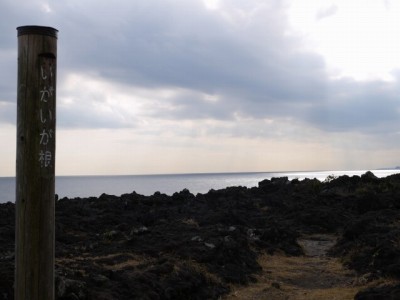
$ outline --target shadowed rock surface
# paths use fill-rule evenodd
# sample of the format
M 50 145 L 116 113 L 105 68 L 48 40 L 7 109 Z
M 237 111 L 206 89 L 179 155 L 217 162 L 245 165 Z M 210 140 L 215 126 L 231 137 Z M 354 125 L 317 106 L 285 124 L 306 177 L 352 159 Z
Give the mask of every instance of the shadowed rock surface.
M 332 178 L 324 183 L 314 179 L 288 181 L 287 177 L 261 181 L 256 188 L 234 187 L 193 195 L 186 189 L 169 196 L 159 193 L 147 197 L 136 193 L 114 196 L 104 194 L 97 198 L 60 199 L 56 204 L 56 299 L 216 299 L 229 292 L 231 283 L 247 285 L 255 281 L 255 276 L 262 270 L 256 259 L 261 255 L 278 253 L 293 256 L 304 255 L 303 250 L 297 241 L 302 235 L 333 234 L 338 237 L 338 242 L 329 254 L 341 257 L 345 264 L 362 275 L 367 274 L 372 278 L 388 276 L 398 279 L 400 275 L 400 175 L 393 175 L 380 180 L 369 172 L 361 176 Z M 14 252 L 14 203 L 0 204 L 0 299 L 13 299 Z M 398 293 L 398 285 L 373 288 L 360 292 L 357 299 L 391 299 L 378 297 Z

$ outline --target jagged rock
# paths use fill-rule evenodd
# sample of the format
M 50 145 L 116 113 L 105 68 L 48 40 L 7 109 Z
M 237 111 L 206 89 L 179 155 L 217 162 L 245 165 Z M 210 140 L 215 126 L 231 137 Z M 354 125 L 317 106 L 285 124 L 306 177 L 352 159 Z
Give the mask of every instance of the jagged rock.
M 104 286 L 106 284 L 110 282 L 109 278 L 101 274 L 94 274 L 91 278 L 92 281 L 98 286 Z
M 285 185 L 290 184 L 290 180 L 289 182 L 288 177 L 281 177 L 277 178 L 273 178 L 271 179 L 271 183 L 275 185 Z
M 372 279 L 381 276 L 400 278 L 400 211 L 400 174 L 378 179 L 368 172 L 361 176 L 342 176 L 326 182 L 310 179 L 289 181 L 286 177 L 260 181 L 255 188 L 233 187 L 195 195 L 185 189 L 170 196 L 158 192 L 146 197 L 135 193 L 114 196 L 103 194 L 99 197 L 64 199 L 56 201 L 56 260 L 57 264 L 56 293 L 59 299 L 208 299 L 218 299 L 228 292 L 230 283 L 245 284 L 254 281 L 261 268 L 257 260 L 260 254 L 282 252 L 288 255 L 299 255 L 304 254 L 296 239 L 303 233 L 333 233 L 339 236 L 337 244 L 330 254 L 341 257 L 347 266 L 362 274 L 370 274 Z M 6 299 L 13 299 L 15 208 L 13 203 L 0 204 L 0 295 L 5 295 Z M 370 289 L 369 293 L 386 297 L 397 297 L 398 287 Z M 365 292 L 358 294 L 359 299 L 372 299 Z M 273 289 L 280 292 L 277 284 Z
M 62 276 L 58 276 L 57 278 L 56 276 L 55 287 L 55 293 L 57 297 L 57 299 L 62 300 L 69 300 L 76 299 L 83 300 L 87 298 L 87 290 L 86 283 L 82 281 L 75 280 L 66 278 Z
M 195 236 L 191 238 L 191 241 L 201 242 L 204 240 L 199 236 Z
M 205 241 L 204 245 L 209 248 L 212 249 L 214 249 L 216 246 L 215 245 L 211 243 L 206 243 Z
M 149 232 L 149 229 L 145 226 L 139 226 L 141 227 L 136 227 L 132 228 L 132 229 L 130 232 L 131 237 L 133 235 L 140 235 L 145 234 Z
M 368 171 L 362 175 L 361 176 L 361 180 L 365 182 L 374 182 L 379 178 L 375 176 L 371 171 Z
M 373 287 L 369 288 L 365 290 L 359 292 L 355 295 L 354 299 L 357 300 L 396 300 L 400 299 L 400 285 L 390 286 L 392 285 L 383 285 L 385 286 Z

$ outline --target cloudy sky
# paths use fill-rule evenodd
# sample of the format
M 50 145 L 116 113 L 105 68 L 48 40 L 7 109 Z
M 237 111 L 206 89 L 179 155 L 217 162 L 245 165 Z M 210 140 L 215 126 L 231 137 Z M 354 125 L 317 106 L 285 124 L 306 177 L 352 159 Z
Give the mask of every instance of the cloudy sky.
M 96 174 L 136 174 L 212 172 L 370 169 L 400 165 L 400 2 L 393 0 L 291 0 L 117 0 L 113 1 L 91 0 L 32 0 L 1 0 L 0 9 L 0 176 L 15 175 L 17 34 L 16 27 L 24 25 L 50 26 L 59 30 L 58 49 L 57 116 L 57 175 Z

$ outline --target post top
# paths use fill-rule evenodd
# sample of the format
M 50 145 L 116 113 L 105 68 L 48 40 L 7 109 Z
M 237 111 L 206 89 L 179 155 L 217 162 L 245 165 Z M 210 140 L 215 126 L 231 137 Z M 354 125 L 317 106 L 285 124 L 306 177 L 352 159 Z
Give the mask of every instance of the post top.
M 41 35 L 45 35 L 50 36 L 56 38 L 58 37 L 58 30 L 54 28 L 50 27 L 42 26 L 19 26 L 21 27 L 17 27 L 18 33 L 18 37 L 22 35 L 34 34 Z

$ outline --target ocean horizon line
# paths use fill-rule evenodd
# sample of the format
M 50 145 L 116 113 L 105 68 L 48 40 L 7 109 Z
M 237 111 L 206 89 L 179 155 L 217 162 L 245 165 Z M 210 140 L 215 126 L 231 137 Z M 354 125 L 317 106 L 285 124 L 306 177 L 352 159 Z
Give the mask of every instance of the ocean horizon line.
M 350 172 L 363 172 L 372 171 L 396 170 L 400 170 L 400 165 L 395 167 L 382 168 L 368 169 L 330 169 L 308 170 L 301 170 L 279 171 L 229 171 L 207 172 L 193 172 L 171 173 L 159 173 L 137 174 L 68 174 L 54 175 L 59 178 L 64 177 L 118 177 L 141 176 L 179 176 L 202 175 L 217 175 L 250 174 L 282 174 L 289 173 L 287 174 L 298 173 L 315 173 L 336 172 L 334 173 L 343 172 L 347 173 Z M 0 178 L 14 178 L 17 176 L 13 175 L 14 176 L 0 176 Z
M 171 195 L 184 189 L 189 190 L 192 194 L 205 193 L 212 189 L 216 190 L 234 186 L 244 186 L 249 188 L 258 186 L 258 183 L 266 179 L 286 177 L 290 180 L 296 179 L 301 180 L 308 178 L 323 181 L 330 177 L 336 178 L 344 175 L 351 176 L 361 176 L 369 170 L 364 170 L 340 171 L 332 170 L 320 171 L 302 171 L 262 172 L 258 171 L 252 172 L 186 173 L 160 174 L 128 175 L 57 175 L 55 182 L 55 193 L 61 198 L 65 197 L 69 198 L 80 197 L 97 197 L 104 193 L 114 195 L 120 195 L 134 192 L 148 196 L 153 194 L 159 192 Z M 15 201 L 16 176 L 12 177 L 0 177 L 0 203 L 11 202 Z M 374 175 L 380 178 L 395 174 L 400 173 L 400 169 L 369 169 Z

